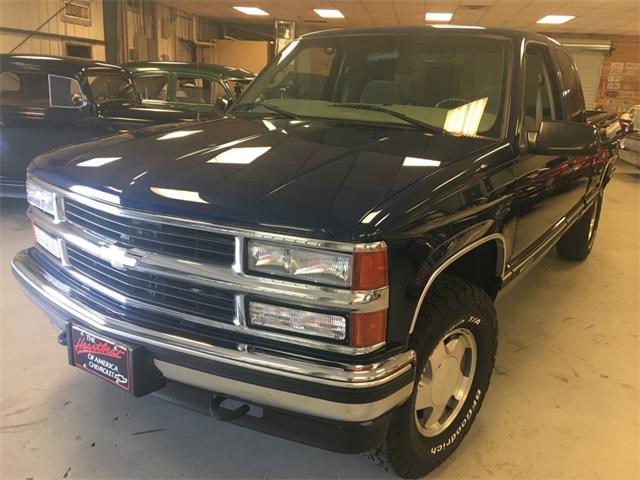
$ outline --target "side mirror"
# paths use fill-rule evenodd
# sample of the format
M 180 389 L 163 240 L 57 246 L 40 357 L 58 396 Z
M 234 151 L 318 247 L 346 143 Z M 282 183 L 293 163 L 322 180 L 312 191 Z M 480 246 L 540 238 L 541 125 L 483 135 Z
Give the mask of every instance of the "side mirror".
M 589 125 L 570 121 L 548 120 L 541 123 L 540 128 L 538 132 L 528 132 L 527 136 L 530 152 L 545 155 L 592 155 L 597 153 L 599 139 L 596 127 Z
M 227 111 L 231 106 L 232 105 L 232 101 L 230 98 L 226 97 L 220 97 L 215 101 L 214 106 L 214 111 L 223 113 Z
M 71 102 L 73 106 L 78 107 L 82 107 L 85 105 L 85 101 L 82 95 L 78 93 L 74 93 L 71 97 Z

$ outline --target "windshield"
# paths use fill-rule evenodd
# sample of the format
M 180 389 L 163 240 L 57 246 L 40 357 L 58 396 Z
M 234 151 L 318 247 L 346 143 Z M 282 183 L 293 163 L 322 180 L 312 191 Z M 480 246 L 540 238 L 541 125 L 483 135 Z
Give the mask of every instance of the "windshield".
M 358 36 L 309 39 L 293 42 L 282 53 L 250 86 L 236 107 L 237 111 L 268 112 L 259 103 L 266 103 L 299 117 L 314 117 L 382 123 L 392 123 L 417 127 L 420 123 L 455 134 L 499 137 L 505 86 L 507 40 L 493 38 L 439 33 L 420 36 Z M 417 120 L 413 122 L 403 121 L 402 116 Z
M 101 104 L 111 101 L 138 103 L 139 99 L 138 95 L 133 83 L 128 76 L 117 74 L 89 74 L 87 77 L 92 96 L 96 103 Z

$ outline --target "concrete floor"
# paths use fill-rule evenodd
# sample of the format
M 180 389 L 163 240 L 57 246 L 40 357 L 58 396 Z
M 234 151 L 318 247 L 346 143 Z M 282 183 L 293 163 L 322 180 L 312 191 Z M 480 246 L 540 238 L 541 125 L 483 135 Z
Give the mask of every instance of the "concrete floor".
M 591 257 L 581 265 L 562 261 L 552 253 L 498 302 L 500 341 L 495 374 L 484 407 L 471 431 L 454 456 L 434 474 L 431 478 L 576 478 L 640 479 L 639 319 L 640 315 L 639 282 L 640 178 L 637 170 L 621 165 L 607 191 L 599 234 Z M 78 370 L 66 366 L 66 351 L 57 345 L 55 335 L 42 313 L 33 307 L 20 292 L 8 269 L 12 254 L 31 243 L 29 226 L 20 203 L 7 200 L 2 207 L 0 313 L 1 324 L 0 478 L 394 478 L 393 474 L 373 464 L 363 455 L 350 456 L 331 453 L 224 424 L 149 397 L 135 399 Z

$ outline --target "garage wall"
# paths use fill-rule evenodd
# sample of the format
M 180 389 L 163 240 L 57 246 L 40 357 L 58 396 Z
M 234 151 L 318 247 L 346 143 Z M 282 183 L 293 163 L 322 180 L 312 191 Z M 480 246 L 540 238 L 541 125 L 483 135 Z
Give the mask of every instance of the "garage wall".
M 583 91 L 587 109 L 593 109 L 595 105 L 597 96 L 603 61 L 605 57 L 604 52 L 594 51 L 587 51 L 569 48 L 571 53 L 579 75 Z
M 66 43 L 90 46 L 92 59 L 105 60 L 103 9 L 102 0 L 88 0 L 90 11 L 90 19 L 87 25 L 63 20 L 63 11 L 19 48 L 15 53 L 27 53 L 49 55 L 66 55 Z M 63 6 L 63 0 L 0 0 L 0 52 L 7 53 L 22 41 L 35 29 L 44 22 Z
M 215 63 L 222 64 L 227 66 L 246 69 L 254 73 L 259 73 L 266 64 L 268 60 L 268 52 L 269 44 L 265 41 L 218 40 L 215 41 Z
M 640 38 L 627 36 L 615 36 L 611 38 L 613 49 L 611 56 L 605 58 L 602 68 L 597 99 L 597 105 L 607 111 L 615 111 L 619 112 L 628 110 L 633 105 L 640 104 Z

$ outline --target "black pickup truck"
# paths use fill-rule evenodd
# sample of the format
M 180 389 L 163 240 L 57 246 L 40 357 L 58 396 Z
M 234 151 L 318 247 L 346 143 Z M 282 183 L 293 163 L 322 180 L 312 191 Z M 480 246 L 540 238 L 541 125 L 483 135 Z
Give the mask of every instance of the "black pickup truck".
M 223 118 L 176 128 L 154 127 L 52 151 L 36 158 L 28 169 L 29 214 L 34 226 L 35 246 L 16 255 L 12 269 L 27 293 L 51 318 L 72 363 L 137 396 L 186 384 L 206 393 L 209 412 L 217 418 L 337 451 L 358 453 L 387 442 L 389 460 L 399 475 L 410 479 L 430 472 L 455 451 L 476 417 L 489 386 L 497 346 L 496 296 L 555 246 L 561 258 L 584 261 L 593 246 L 605 187 L 612 171 L 611 159 L 599 147 L 596 129 L 587 124 L 581 86 L 570 56 L 558 43 L 544 35 L 478 28 L 407 27 L 325 31 L 304 36 L 287 46 L 257 78 Z

